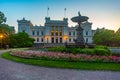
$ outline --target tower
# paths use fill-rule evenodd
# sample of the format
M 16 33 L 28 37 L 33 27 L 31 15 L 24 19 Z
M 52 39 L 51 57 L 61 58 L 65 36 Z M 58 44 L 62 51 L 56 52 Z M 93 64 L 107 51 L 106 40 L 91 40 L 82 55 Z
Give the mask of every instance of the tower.
M 25 18 L 21 19 L 23 20 L 17 20 L 18 24 L 18 32 L 25 32 L 29 34 L 30 35 L 31 34 L 31 30 L 30 30 L 33 25 L 32 24 L 29 20 L 25 20 Z

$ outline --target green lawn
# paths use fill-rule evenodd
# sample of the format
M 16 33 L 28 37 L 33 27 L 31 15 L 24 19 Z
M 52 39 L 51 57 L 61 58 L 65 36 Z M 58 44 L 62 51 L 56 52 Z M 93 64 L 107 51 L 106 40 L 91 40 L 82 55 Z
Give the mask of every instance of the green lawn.
M 27 59 L 13 56 L 9 54 L 11 52 L 5 52 L 7 53 L 3 53 L 2 56 L 3 58 L 14 61 L 22 63 L 34 65 L 41 66 L 51 67 L 60 68 L 66 68 L 75 69 L 90 70 L 105 70 L 116 71 L 120 71 L 120 63 L 104 63 L 100 62 L 102 63 L 92 62 L 72 62 L 58 61 L 52 61 L 48 60 L 50 61 L 46 60 L 32 59 Z

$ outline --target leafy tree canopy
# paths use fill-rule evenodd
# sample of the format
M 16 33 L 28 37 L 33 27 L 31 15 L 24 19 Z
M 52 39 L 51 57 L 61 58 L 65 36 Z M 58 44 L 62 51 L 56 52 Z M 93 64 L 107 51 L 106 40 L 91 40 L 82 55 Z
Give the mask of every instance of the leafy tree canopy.
M 28 47 L 33 46 L 34 42 L 34 39 L 30 37 L 27 33 L 23 32 L 21 32 L 17 34 L 11 34 L 9 37 L 8 41 L 7 41 L 10 46 L 13 47 Z
M 113 30 L 103 29 L 99 30 L 98 29 L 96 33 L 93 38 L 93 39 L 96 44 L 110 46 L 120 46 L 120 36 L 116 34 Z
M 116 34 L 120 35 L 120 27 L 116 32 Z
M 4 12 L 3 14 L 0 10 L 0 24 L 5 23 L 7 19 L 4 14 Z

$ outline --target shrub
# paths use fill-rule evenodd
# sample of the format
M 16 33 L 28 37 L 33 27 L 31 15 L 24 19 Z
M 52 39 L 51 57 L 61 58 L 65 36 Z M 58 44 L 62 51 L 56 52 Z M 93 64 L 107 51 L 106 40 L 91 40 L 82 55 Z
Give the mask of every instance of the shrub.
M 80 52 L 84 54 L 89 54 L 93 55 L 94 53 L 94 49 L 82 49 Z
M 104 49 L 103 49 L 98 48 L 94 49 L 95 54 L 98 55 L 107 55 L 105 56 L 112 54 L 108 51 L 110 50 Z
M 95 54 L 98 55 L 111 55 L 111 52 L 109 48 L 105 46 L 96 46 L 94 50 Z
M 82 48 L 84 49 L 72 47 L 68 48 L 59 46 L 60 47 L 49 48 L 48 51 L 59 52 L 63 52 L 76 54 L 80 53 L 84 54 L 97 55 L 111 55 L 111 52 L 108 47 L 104 46 L 96 46 L 96 47 L 92 49 L 86 48 Z
M 63 52 L 65 49 L 65 47 L 60 46 L 56 46 L 58 47 L 48 48 L 48 51 L 61 52 Z

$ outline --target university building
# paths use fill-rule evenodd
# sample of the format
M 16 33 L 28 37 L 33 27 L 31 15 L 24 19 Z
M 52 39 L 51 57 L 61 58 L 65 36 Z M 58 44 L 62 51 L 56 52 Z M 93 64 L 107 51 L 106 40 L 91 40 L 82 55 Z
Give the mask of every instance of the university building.
M 35 43 L 34 41 L 35 44 L 48 43 L 61 43 L 61 44 L 66 42 L 69 43 L 74 43 L 74 41 L 76 38 L 77 37 L 77 33 L 76 28 L 77 30 L 78 25 L 77 25 L 73 27 L 69 27 L 68 24 L 68 18 L 63 18 L 63 20 L 51 20 L 50 17 L 47 17 L 45 18 L 45 22 L 44 26 L 33 26 L 32 22 L 28 20 L 27 21 L 24 17 L 22 20 L 17 20 L 18 24 L 18 32 L 25 32 L 29 34 L 29 35 L 35 39 Z M 84 29 L 83 33 L 84 39 L 86 43 L 91 43 L 93 42 L 92 38 L 93 36 L 92 23 L 91 23 L 87 21 L 83 23 L 82 24 L 82 28 Z

